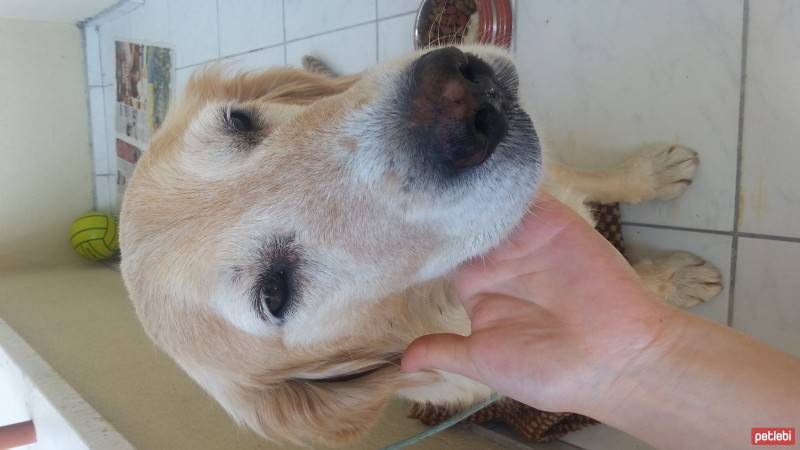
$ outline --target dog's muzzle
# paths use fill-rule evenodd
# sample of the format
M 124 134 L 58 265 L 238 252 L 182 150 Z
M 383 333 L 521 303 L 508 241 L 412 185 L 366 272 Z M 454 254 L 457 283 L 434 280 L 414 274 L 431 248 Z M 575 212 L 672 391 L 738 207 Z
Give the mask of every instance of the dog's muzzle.
M 432 51 L 420 57 L 413 66 L 411 96 L 409 106 L 409 121 L 416 141 L 422 148 L 424 157 L 452 173 L 457 173 L 479 165 L 489 158 L 508 131 L 508 123 L 505 110 L 506 95 L 498 84 L 496 74 L 490 65 L 473 54 L 465 53 L 454 47 L 447 47 Z

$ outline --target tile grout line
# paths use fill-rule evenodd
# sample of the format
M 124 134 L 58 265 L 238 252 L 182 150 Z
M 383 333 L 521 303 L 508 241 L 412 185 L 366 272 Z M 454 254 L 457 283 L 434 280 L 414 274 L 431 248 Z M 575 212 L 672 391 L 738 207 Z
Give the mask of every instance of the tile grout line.
M 106 88 L 101 89 L 103 103 L 102 107 L 103 113 L 103 124 L 105 139 L 105 144 L 107 145 L 109 141 L 108 130 L 108 116 L 106 94 Z M 96 178 L 92 180 L 95 185 L 95 198 L 94 200 L 96 208 L 100 209 L 100 196 L 98 187 L 96 185 Z M 108 181 L 103 188 L 109 200 L 112 194 L 108 188 Z M 113 148 L 104 148 L 107 157 L 111 157 L 110 153 Z M 109 160 L 107 160 L 107 170 L 110 170 Z M 116 137 L 115 136 L 111 147 L 113 147 L 116 141 Z M 101 55 L 102 57 L 102 51 L 100 51 Z M 112 206 L 108 204 L 107 207 Z M 116 126 L 114 126 L 115 130 Z
M 277 47 L 280 45 L 285 45 L 313 38 L 347 30 L 358 27 L 372 24 L 414 14 L 414 12 L 406 12 L 377 19 L 372 19 L 343 27 L 313 34 L 288 40 L 284 38 L 284 42 L 248 50 L 247 51 L 215 58 L 178 67 L 174 70 L 179 70 L 202 65 L 218 61 L 225 58 L 239 56 L 250 53 Z M 286 58 L 286 50 L 284 47 L 284 53 Z M 288 64 L 288 60 L 285 59 L 285 64 Z M 285 36 L 285 28 L 284 33 Z
M 265 50 L 275 49 L 276 47 L 284 46 L 283 42 L 270 45 L 266 46 L 231 54 L 210 59 L 199 62 L 189 64 L 179 67 L 174 68 L 177 71 L 202 66 L 208 64 L 222 61 L 227 59 L 241 57 L 252 53 L 256 53 Z
M 95 132 L 98 130 L 94 110 L 92 103 L 92 85 L 87 82 L 88 88 L 87 87 L 86 104 L 88 113 L 89 137 L 89 150 L 92 167 L 92 172 L 96 177 L 97 169 L 97 158 L 100 154 L 95 141 Z M 91 57 L 87 50 L 89 46 L 89 39 L 87 31 L 94 26 L 94 32 L 97 37 L 96 41 L 98 48 L 97 62 L 100 63 L 99 52 L 100 45 L 99 38 L 99 31 L 96 26 L 89 24 L 84 23 L 77 25 L 81 31 L 84 67 L 88 81 L 91 72 L 89 61 Z M 93 208 L 98 209 L 98 196 L 96 180 L 92 180 L 92 190 Z M 100 96 L 103 101 L 103 113 L 105 113 L 105 101 L 103 91 L 101 87 L 100 92 Z M 99 65 L 100 82 L 102 83 L 102 65 Z M 103 120 L 103 136 L 106 137 L 105 122 Z M 108 161 L 106 161 L 106 171 L 108 168 Z
M 265 50 L 275 49 L 276 48 L 284 45 L 281 41 L 280 43 L 272 44 L 267 46 L 245 51 L 243 52 L 227 55 L 218 59 L 224 59 L 238 57 L 250 54 L 251 53 L 256 53 Z M 204 63 L 198 63 L 201 64 L 206 64 Z
M 95 142 L 96 120 L 93 120 L 96 114 L 93 114 L 92 99 L 92 90 L 90 84 L 86 93 L 86 106 L 88 113 L 88 130 L 89 154 L 93 173 L 97 173 L 97 157 L 99 153 Z M 79 24 L 78 26 L 81 31 L 83 54 L 84 69 L 88 80 L 90 72 L 89 60 L 90 56 L 86 50 L 88 48 L 87 27 Z M 98 198 L 96 180 L 92 180 L 92 191 L 93 207 L 97 210 Z M 101 99 L 103 94 L 101 88 Z M 106 160 L 106 170 L 108 165 Z M 98 39 L 98 48 L 99 46 L 99 37 Z M 100 73 L 102 78 L 102 70 Z
M 622 221 L 620 225 L 655 229 L 679 231 L 726 236 L 734 237 L 734 231 L 725 231 L 709 229 L 685 227 L 645 223 Z M 740 238 L 747 238 L 796 243 L 800 243 L 800 237 L 744 232 L 737 232 L 736 236 Z
M 416 18 L 417 11 L 415 10 L 413 11 L 408 11 L 394 14 L 385 16 L 383 17 L 379 17 L 376 19 L 378 22 L 382 21 L 386 21 L 397 18 L 406 16 L 415 15 Z
M 100 34 L 101 30 L 99 25 L 97 25 L 96 30 L 98 42 L 98 60 L 100 72 L 100 83 L 103 84 L 105 83 L 105 75 L 104 70 L 105 68 L 103 54 L 102 38 Z M 113 85 L 114 83 L 109 82 L 108 85 Z
M 286 41 L 286 43 L 292 43 L 312 38 L 334 33 L 383 21 L 387 21 L 393 19 L 401 17 L 408 16 L 415 14 L 415 11 L 410 11 L 373 19 L 372 19 L 352 24 L 337 28 L 295 38 Z
M 742 38 L 741 43 L 740 82 L 740 92 L 738 126 L 736 172 L 735 183 L 734 216 L 731 250 L 729 291 L 727 318 L 727 325 L 732 327 L 733 321 L 736 281 L 736 274 L 738 263 L 738 257 L 739 223 L 741 216 L 740 202 L 742 170 L 745 103 L 747 68 L 747 61 L 749 34 L 749 0 L 743 0 Z
M 757 233 L 739 232 L 737 237 L 741 238 L 745 238 L 766 240 L 786 242 L 793 243 L 800 243 L 800 237 L 795 237 L 779 236 L 759 234 Z
M 177 71 L 193 68 L 207 64 L 223 61 L 227 59 L 241 57 L 252 53 L 256 53 L 265 50 L 275 49 L 276 48 L 285 45 L 282 43 L 275 43 L 267 46 L 232 54 L 218 57 L 200 62 L 194 63 L 179 67 L 174 68 Z
M 283 49 L 284 65 L 288 65 L 287 46 L 287 42 L 286 35 L 287 37 L 286 16 L 286 0 L 282 0 L 282 31 L 283 43 L 282 41 Z
M 634 226 L 648 228 L 681 231 L 711 234 L 729 236 L 733 235 L 733 231 L 726 231 L 709 229 L 685 227 L 678 226 L 654 224 L 637 222 L 622 221 L 620 225 L 627 226 Z

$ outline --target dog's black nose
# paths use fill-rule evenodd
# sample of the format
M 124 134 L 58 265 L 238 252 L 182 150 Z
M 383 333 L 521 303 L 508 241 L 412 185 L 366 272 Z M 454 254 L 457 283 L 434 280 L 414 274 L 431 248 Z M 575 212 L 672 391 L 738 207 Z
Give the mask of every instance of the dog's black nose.
M 497 83 L 494 71 L 488 64 L 474 55 L 465 53 L 454 47 L 446 47 L 429 52 L 418 59 L 414 65 L 412 79 L 412 96 L 410 106 L 410 119 L 413 134 L 426 157 L 442 164 L 447 168 L 456 172 L 479 165 L 489 157 L 507 132 L 508 125 L 503 108 L 503 96 Z

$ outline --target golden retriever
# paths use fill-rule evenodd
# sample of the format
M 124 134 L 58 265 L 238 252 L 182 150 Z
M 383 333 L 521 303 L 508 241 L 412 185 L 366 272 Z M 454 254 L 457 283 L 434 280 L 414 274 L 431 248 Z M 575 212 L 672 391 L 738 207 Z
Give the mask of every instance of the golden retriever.
M 521 220 L 540 185 L 590 220 L 585 201 L 628 202 L 675 198 L 690 184 L 698 161 L 695 152 L 674 145 L 647 146 L 610 171 L 586 174 L 546 160 L 533 120 L 519 103 L 517 70 L 509 53 L 493 47 L 466 46 L 419 51 L 352 77 L 333 78 L 288 68 L 228 75 L 220 68 L 196 72 L 136 168 L 125 197 L 121 217 L 122 274 L 138 315 L 148 335 L 239 422 L 268 438 L 303 443 L 343 443 L 357 438 L 376 421 L 392 395 L 459 408 L 490 395 L 490 389 L 466 378 L 443 372 L 402 373 L 395 362 L 414 337 L 437 332 L 469 333 L 469 319 L 449 291 L 446 273 L 499 243 Z M 720 292 L 720 275 L 712 266 L 691 255 L 677 252 L 636 265 L 645 283 L 671 303 L 686 306 L 706 300 Z

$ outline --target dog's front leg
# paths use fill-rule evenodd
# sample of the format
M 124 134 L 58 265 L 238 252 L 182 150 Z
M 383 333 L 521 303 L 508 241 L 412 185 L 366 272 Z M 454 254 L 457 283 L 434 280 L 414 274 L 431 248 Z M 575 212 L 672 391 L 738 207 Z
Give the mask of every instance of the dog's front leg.
M 613 203 L 619 202 L 630 203 L 637 203 L 650 200 L 669 200 L 680 196 L 692 182 L 699 160 L 696 152 L 681 146 L 665 144 L 654 144 L 645 146 L 625 159 L 617 166 L 609 170 L 592 172 L 575 170 L 565 165 L 548 160 L 547 183 L 551 190 L 573 190 L 583 195 L 588 202 Z

